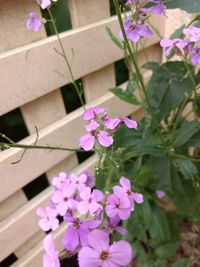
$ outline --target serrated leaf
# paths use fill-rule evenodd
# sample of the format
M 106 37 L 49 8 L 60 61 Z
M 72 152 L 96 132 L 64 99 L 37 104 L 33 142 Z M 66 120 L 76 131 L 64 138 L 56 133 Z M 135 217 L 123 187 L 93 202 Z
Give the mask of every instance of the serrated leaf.
M 122 42 L 114 35 L 108 26 L 106 26 L 106 31 L 110 37 L 113 42 L 121 49 L 124 50 L 124 46 Z
M 200 130 L 200 122 L 198 120 L 194 120 L 190 122 L 186 122 L 178 129 L 177 129 L 172 137 L 172 141 L 174 145 L 176 147 L 184 145 L 194 134 Z
M 114 88 L 110 89 L 111 92 L 122 100 L 129 103 L 134 105 L 138 105 L 140 104 L 139 100 L 135 97 L 133 93 L 127 90 L 124 90 L 120 88 Z

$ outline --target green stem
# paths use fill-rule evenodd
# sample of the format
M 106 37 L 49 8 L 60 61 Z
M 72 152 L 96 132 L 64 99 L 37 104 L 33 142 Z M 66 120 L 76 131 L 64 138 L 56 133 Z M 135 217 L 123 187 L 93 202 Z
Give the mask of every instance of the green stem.
M 4 150 L 5 149 L 10 148 L 14 148 L 31 149 L 40 149 L 47 150 L 45 149 L 52 150 L 57 150 L 66 151 L 83 152 L 87 152 L 81 149 L 68 148 L 56 146 L 50 146 L 34 145 L 28 145 L 16 143 L 12 143 L 0 142 L 0 148 Z M 91 151 L 93 151 L 92 149 Z
M 74 77 L 71 67 L 66 55 L 65 50 L 64 48 L 58 32 L 57 26 L 56 25 L 55 20 L 51 11 L 50 8 L 47 8 L 52 24 L 53 28 L 58 40 L 58 42 L 62 52 L 62 55 L 65 61 L 69 71 L 71 79 L 71 81 L 73 85 L 80 100 L 81 104 L 85 111 L 85 105 L 82 96 L 82 91 L 77 84 Z
M 189 160 L 196 162 L 200 162 L 200 159 L 193 158 L 181 155 L 175 154 L 174 153 L 173 157 L 178 158 Z
M 135 58 L 135 56 L 131 48 L 125 31 L 123 22 L 121 14 L 121 10 L 119 5 L 118 0 L 113 0 L 115 8 L 118 18 L 120 26 L 123 36 L 125 44 L 127 47 L 130 57 L 132 61 L 137 75 L 141 86 L 141 88 L 147 104 L 156 128 L 157 128 L 159 134 L 164 144 L 164 140 L 162 134 L 160 133 L 160 129 L 159 122 L 158 122 L 154 113 L 154 111 L 150 103 L 146 90 L 142 75 L 140 72 L 140 71 L 139 67 Z

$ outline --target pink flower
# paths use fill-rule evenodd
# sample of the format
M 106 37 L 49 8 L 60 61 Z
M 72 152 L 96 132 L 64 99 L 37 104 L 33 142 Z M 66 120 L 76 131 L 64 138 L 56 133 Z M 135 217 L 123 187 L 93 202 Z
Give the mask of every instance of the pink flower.
M 124 118 L 123 121 L 128 128 L 132 128 L 137 129 L 137 122 L 128 118 Z
M 68 179 L 62 190 L 57 190 L 53 192 L 52 197 L 51 199 L 54 204 L 56 204 L 55 208 L 59 215 L 64 216 L 67 212 L 70 208 L 71 209 L 75 208 L 77 203 L 76 202 L 73 198 L 76 188 L 75 187 L 73 183 L 72 185 Z
M 78 255 L 79 266 L 82 267 L 115 267 L 126 266 L 131 262 L 132 258 L 132 249 L 130 245 L 127 241 L 119 241 L 111 245 L 109 245 L 109 235 L 103 231 L 97 229 L 92 231 L 88 234 L 88 238 L 89 246 L 87 247 L 83 247 L 80 251 Z
M 101 205 L 97 202 L 101 202 L 103 198 L 103 195 L 101 191 L 94 189 L 91 194 L 91 188 L 87 187 L 80 193 L 80 198 L 83 200 L 79 202 L 77 208 L 80 213 L 81 214 L 85 214 L 89 212 L 90 212 L 91 215 L 94 216 L 94 214 L 99 208 L 102 209 L 102 205 Z
M 58 189 L 62 189 L 67 180 L 68 176 L 67 177 L 67 173 L 63 172 L 60 172 L 58 176 L 54 177 L 52 181 L 53 186 L 54 186 Z
M 167 38 L 165 38 L 160 41 L 161 48 L 162 47 L 166 48 L 166 49 L 165 53 L 167 57 L 170 56 L 172 50 L 174 49 L 177 54 L 182 54 L 181 49 L 185 49 L 188 45 L 188 41 L 187 40 L 183 40 L 178 38 L 172 40 Z
M 97 136 L 97 139 L 102 146 L 107 147 L 111 146 L 113 143 L 113 137 L 110 135 L 105 131 L 102 130 L 97 133 L 89 133 L 81 137 L 79 141 L 79 146 L 83 148 L 86 151 L 92 150 L 95 144 L 96 138 Z
M 106 119 L 104 122 L 105 125 L 107 129 L 113 130 L 117 128 L 120 124 L 121 123 L 121 119 L 117 117 L 113 119 Z
M 79 245 L 83 246 L 87 246 L 88 245 L 88 241 L 87 236 L 91 229 L 94 229 L 98 227 L 100 223 L 99 221 L 92 220 L 82 221 L 76 218 L 67 218 L 65 221 L 69 222 L 70 224 L 67 229 L 63 239 L 62 242 L 64 247 L 69 251 L 74 251 Z
M 42 9 L 44 9 L 50 6 L 51 5 L 51 1 L 49 0 L 42 0 L 40 5 Z
M 107 201 L 108 203 L 106 207 L 106 212 L 108 216 L 108 217 L 112 218 L 116 216 L 120 216 L 118 217 L 122 220 L 127 220 L 129 217 L 131 212 L 130 203 L 129 199 L 128 198 L 125 194 L 118 196 L 114 194 L 112 194 L 108 196 Z
M 120 179 L 120 182 L 121 186 L 114 186 L 113 188 L 114 194 L 119 195 L 121 195 L 126 194 L 126 195 L 129 199 L 132 207 L 133 204 L 134 206 L 134 202 L 135 202 L 139 204 L 143 203 L 143 195 L 139 193 L 132 192 L 131 185 L 130 181 L 126 178 L 122 176 Z
M 55 230 L 58 228 L 59 224 L 59 222 L 57 218 L 57 212 L 53 209 L 49 207 L 48 207 L 44 209 L 42 208 L 38 208 L 36 211 L 37 215 L 42 218 L 39 220 L 39 224 L 40 228 L 44 231 Z
M 35 31 L 39 31 L 41 27 L 42 24 L 41 19 L 38 19 L 37 16 L 35 12 L 30 12 L 29 15 L 29 20 L 28 18 L 27 23 L 26 25 L 27 29 L 33 29 Z
M 75 187 L 77 189 L 81 192 L 86 186 L 85 184 L 87 180 L 87 176 L 86 174 L 82 174 L 78 176 L 78 175 L 72 173 L 69 177 L 69 178 L 71 182 L 71 185 L 72 183 Z
M 88 109 L 87 109 L 82 116 L 83 119 L 86 120 L 90 120 L 95 118 L 98 114 L 105 113 L 105 109 L 100 107 L 93 107 Z
M 160 199 L 164 197 L 165 195 L 166 197 L 166 193 L 162 191 L 158 190 L 156 192 L 157 197 Z
M 46 236 L 43 241 L 44 251 L 45 249 L 45 254 L 43 258 L 43 267 L 60 267 L 60 264 L 58 256 L 59 253 L 56 251 L 54 243 L 53 236 L 50 234 Z

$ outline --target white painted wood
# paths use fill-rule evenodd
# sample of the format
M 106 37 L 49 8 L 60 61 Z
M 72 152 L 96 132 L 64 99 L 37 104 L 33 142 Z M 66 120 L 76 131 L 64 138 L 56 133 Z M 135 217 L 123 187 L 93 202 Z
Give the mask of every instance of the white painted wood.
M 52 152 L 41 150 L 37 150 L 37 157 L 36 155 L 36 151 L 32 150 L 27 151 L 22 161 L 18 164 L 14 165 L 10 163 L 20 158 L 23 149 L 10 149 L 0 152 L 0 167 L 2 174 L 0 177 L 0 181 L 2 188 L 0 195 L 0 200 L 4 199 L 15 192 L 38 176 L 45 172 L 53 166 L 63 160 L 72 153 L 65 151 L 56 151 Z M 62 119 L 59 120 L 53 124 L 43 129 L 39 133 L 39 139 L 37 143 L 39 145 L 56 145 L 65 147 L 78 148 L 78 141 L 81 135 L 85 133 L 84 124 L 83 120 L 81 118 L 82 108 L 71 113 Z M 139 106 L 134 106 L 126 103 L 113 96 L 109 91 L 103 96 L 92 102 L 87 106 L 102 106 L 108 109 L 108 112 L 113 116 L 121 115 L 122 116 L 127 116 L 138 110 Z M 36 137 L 34 134 L 22 140 L 22 143 L 29 144 L 33 144 Z M 10 179 L 15 176 L 15 179 Z
M 0 83 L 1 97 L 5 100 L 1 103 L 0 110 L 0 114 L 3 114 L 15 108 L 33 100 L 54 90 L 54 89 L 64 85 L 70 82 L 70 78 L 66 70 L 66 66 L 62 57 L 58 56 L 54 49 L 59 49 L 57 44 L 56 37 L 53 36 L 43 40 L 0 54 Z M 116 16 L 84 27 L 80 29 L 69 31 L 60 35 L 65 47 L 66 53 L 70 61 L 75 78 L 76 79 L 80 78 L 90 73 L 98 70 L 110 64 L 114 61 L 121 59 L 123 55 L 122 51 L 112 43 L 109 37 L 105 31 L 105 26 L 108 25 L 115 34 L 118 34 L 119 28 Z M 154 36 L 148 39 L 145 46 L 147 47 L 158 42 L 158 36 Z M 152 19 L 152 23 L 155 23 L 155 19 Z M 162 27 L 162 20 L 160 20 L 161 25 Z
M 69 9 L 71 17 L 71 21 L 73 26 L 73 28 L 77 28 L 109 17 L 110 15 L 110 9 L 109 0 L 105 0 L 101 1 L 97 0 L 84 0 L 86 1 L 78 0 L 69 0 L 69 5 L 70 9 Z M 114 64 L 105 67 L 99 70 L 89 74 L 81 79 L 83 85 L 86 102 L 92 101 L 107 92 L 109 88 L 115 87 L 115 75 Z
M 37 233 L 39 229 L 38 222 L 38 218 L 36 215 L 36 209 L 39 207 L 43 207 L 48 206 L 50 194 L 51 194 L 52 188 L 48 188 L 41 193 L 33 199 L 28 202 L 14 213 L 10 216 L 0 223 L 0 261 L 10 254 L 26 241 Z M 94 172 L 94 167 L 97 161 L 97 157 L 93 156 L 75 169 L 74 172 L 79 174 L 84 170 L 88 169 L 92 175 Z

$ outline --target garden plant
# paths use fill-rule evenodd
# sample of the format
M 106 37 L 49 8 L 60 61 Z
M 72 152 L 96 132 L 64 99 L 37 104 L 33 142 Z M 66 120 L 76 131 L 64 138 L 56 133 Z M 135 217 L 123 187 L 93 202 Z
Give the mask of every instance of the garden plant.
M 36 143 L 31 146 L 15 143 L 8 137 L 2 134 L 4 141 L 0 143 L 1 149 L 8 149 L 12 147 L 24 148 L 24 152 L 20 160 L 24 157 L 27 149 L 44 149 L 78 151 L 84 153 L 88 151 L 94 152 L 99 156 L 94 177 L 86 170 L 80 174 L 60 172 L 52 181 L 52 192 L 49 202 L 49 206 L 45 208 L 38 208 L 36 212 L 39 218 L 39 225 L 42 230 L 48 233 L 43 241 L 44 250 L 43 267 L 49 267 L 70 266 L 70 259 L 76 255 L 78 267 L 113 267 L 126 266 L 157 267 L 173 267 L 200 266 L 200 156 L 200 120 L 200 95 L 199 91 L 200 81 L 199 65 L 200 61 L 200 32 L 199 21 L 200 1 L 190 0 L 131 0 L 125 1 L 113 0 L 113 5 L 121 29 L 118 36 L 114 35 L 109 28 L 105 29 L 113 42 L 124 52 L 124 60 L 130 75 L 126 88 L 110 88 L 110 91 L 122 100 L 134 105 L 140 105 L 144 107 L 144 115 L 142 120 L 137 122 L 133 118 L 119 116 L 112 118 L 104 107 L 95 106 L 90 108 L 85 107 L 83 97 L 83 90 L 80 83 L 75 81 L 71 67 L 57 29 L 56 21 L 52 13 L 53 5 L 59 5 L 59 0 L 38 0 L 36 4 L 48 12 L 47 19 L 40 18 L 38 14 L 30 12 L 27 23 L 27 28 L 36 31 L 40 30 L 42 23 L 50 23 L 58 39 L 60 50 L 55 52 L 65 60 L 67 69 L 71 77 L 71 82 L 82 104 L 83 112 L 82 118 L 85 122 L 85 135 L 80 137 L 77 141 L 77 148 L 56 147 L 56 145 L 40 146 Z M 161 38 L 160 44 L 164 51 L 166 59 L 165 63 L 150 62 L 147 57 L 147 63 L 140 67 L 137 58 L 138 48 L 145 39 L 155 34 L 160 36 L 159 31 L 149 20 L 153 13 L 167 18 L 166 8 L 177 8 L 181 8 L 191 13 L 195 13 L 190 23 L 182 26 L 169 38 Z M 59 254 L 54 243 L 53 231 L 58 230 L 60 219 L 66 223 L 66 231 L 62 239 L 63 251 Z M 143 78 L 144 69 L 151 71 L 151 78 L 147 81 Z

